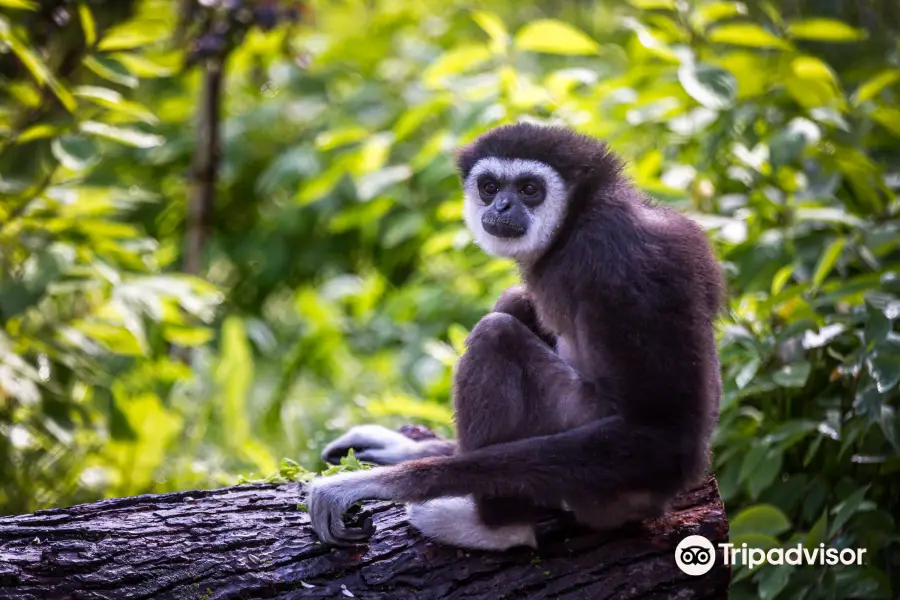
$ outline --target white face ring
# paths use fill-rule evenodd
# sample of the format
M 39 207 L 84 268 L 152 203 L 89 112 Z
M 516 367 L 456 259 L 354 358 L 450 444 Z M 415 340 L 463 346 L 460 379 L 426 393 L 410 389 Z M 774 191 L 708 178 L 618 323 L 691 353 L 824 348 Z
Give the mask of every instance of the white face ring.
M 478 161 L 470 171 L 463 184 L 464 196 L 464 219 L 476 242 L 484 251 L 492 255 L 514 259 L 523 262 L 531 262 L 540 257 L 554 239 L 565 218 L 569 191 L 568 187 L 558 172 L 547 164 L 534 160 L 487 157 Z M 481 199 L 478 187 L 478 179 L 484 175 L 489 175 L 500 181 L 511 181 L 528 177 L 542 181 L 545 188 L 545 198 L 541 204 L 533 208 L 526 208 L 531 220 L 526 234 L 517 238 L 498 238 L 484 231 L 481 220 L 483 212 L 488 208 Z

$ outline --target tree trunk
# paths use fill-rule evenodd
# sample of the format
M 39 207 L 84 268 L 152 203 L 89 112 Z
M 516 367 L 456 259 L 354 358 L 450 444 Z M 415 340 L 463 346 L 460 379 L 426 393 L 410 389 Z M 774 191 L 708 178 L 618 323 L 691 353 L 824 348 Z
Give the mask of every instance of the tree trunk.
M 728 525 L 713 477 L 703 485 L 679 496 L 666 516 L 628 529 L 601 534 L 558 523 L 541 534 L 539 550 L 518 549 L 502 553 L 464 551 L 430 542 L 408 527 L 401 507 L 385 502 L 365 502 L 362 511 L 373 516 L 377 531 L 368 546 L 335 549 L 319 544 L 310 528 L 307 514 L 296 506 L 302 501 L 300 484 L 257 484 L 207 491 L 183 492 L 118 499 L 0 519 L 0 599 L 117 599 L 170 598 L 204 600 L 232 598 L 351 598 L 389 600 L 540 598 L 599 600 L 607 598 L 659 599 L 664 598 L 726 598 L 731 569 L 722 564 L 721 550 L 710 573 L 694 577 L 683 574 L 675 564 L 674 548 L 687 535 L 701 534 L 716 544 L 727 540 Z
M 220 155 L 220 116 L 224 63 L 224 59 L 218 57 L 209 59 L 205 63 L 203 73 L 203 89 L 198 116 L 196 146 L 193 160 L 191 190 L 188 202 L 186 243 L 184 261 L 184 272 L 194 275 L 199 275 L 203 272 L 205 245 L 212 228 L 218 170 Z

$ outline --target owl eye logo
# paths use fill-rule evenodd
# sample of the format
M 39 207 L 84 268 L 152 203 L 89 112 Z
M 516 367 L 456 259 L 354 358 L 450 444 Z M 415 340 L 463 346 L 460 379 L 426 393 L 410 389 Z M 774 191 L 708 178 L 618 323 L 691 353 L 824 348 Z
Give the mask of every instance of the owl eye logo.
M 681 561 L 688 565 L 704 565 L 712 559 L 711 551 L 701 546 L 691 546 L 681 550 Z
M 702 575 L 710 571 L 715 561 L 715 551 L 711 542 L 706 537 L 694 535 L 686 538 L 679 543 L 675 551 L 675 560 L 678 567 L 685 573 L 689 575 L 696 576 Z

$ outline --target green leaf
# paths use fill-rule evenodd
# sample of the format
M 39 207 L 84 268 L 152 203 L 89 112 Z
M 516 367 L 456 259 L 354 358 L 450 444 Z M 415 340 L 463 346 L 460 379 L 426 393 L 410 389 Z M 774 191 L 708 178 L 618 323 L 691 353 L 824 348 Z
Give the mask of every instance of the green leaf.
M 848 569 L 847 574 L 836 575 L 835 579 L 839 582 L 840 588 L 835 590 L 837 598 L 863 598 L 871 600 L 896 600 L 896 593 L 892 593 L 892 587 L 891 578 L 883 570 L 870 566 L 864 566 L 860 568 Z M 868 556 L 863 556 L 864 565 L 871 562 Z
M 898 420 L 896 411 L 893 406 L 883 405 L 881 417 L 879 421 L 879 425 L 886 440 L 893 448 L 895 453 L 900 452 L 900 420 Z M 892 458 L 896 459 L 896 455 Z
M 493 12 L 483 11 L 478 10 L 473 12 L 473 20 L 487 33 L 491 40 L 491 50 L 496 53 L 500 53 L 508 46 L 510 37 L 508 32 L 501 18 Z
M 135 77 L 150 78 L 168 77 L 174 74 L 178 69 L 177 62 L 181 54 L 177 52 L 172 52 L 164 56 L 155 55 L 153 60 L 150 59 L 140 54 L 125 52 L 119 52 L 108 55 L 110 59 L 116 61 L 120 67 Z
M 776 480 L 776 478 L 780 475 L 783 461 L 783 452 L 778 448 L 773 448 L 768 450 L 764 458 L 756 469 L 751 473 L 746 482 L 746 486 L 751 499 L 755 499 Z
M 769 140 L 770 156 L 770 162 L 774 170 L 784 166 L 791 166 L 799 162 L 807 146 L 814 146 L 821 138 L 821 129 L 816 123 L 801 117 L 790 120 L 787 126 L 777 133 Z
M 448 338 L 451 345 L 458 354 L 461 355 L 465 352 L 465 342 L 469 334 L 469 331 L 461 325 L 454 323 L 448 327 Z
M 354 125 L 351 126 L 325 131 L 317 135 L 315 139 L 316 148 L 323 150 L 329 150 L 361 141 L 371 134 L 370 130 L 360 126 Z
M 412 169 L 407 165 L 394 165 L 374 172 L 363 175 L 357 182 L 357 192 L 361 200 L 366 201 L 370 200 L 383 192 L 388 188 L 401 182 L 408 180 L 412 175 Z
M 301 205 L 309 204 L 318 200 L 329 194 L 347 173 L 349 156 L 342 159 L 333 161 L 325 171 L 319 174 L 314 178 L 305 182 L 298 191 L 296 200 Z
M 854 492 L 836 507 L 832 512 L 835 516 L 829 531 L 829 538 L 833 537 L 856 512 L 859 508 L 870 486 L 868 485 Z
M 858 41 L 866 38 L 866 32 L 855 28 L 840 21 L 826 18 L 811 18 L 790 23 L 787 29 L 787 35 L 797 39 L 837 43 Z
M 123 298 L 114 298 L 110 304 L 119 314 L 125 327 L 133 336 L 138 343 L 142 354 L 149 356 L 150 352 L 145 322 L 143 318 L 143 310 L 139 303 L 128 301 Z
M 139 237 L 138 231 L 135 225 L 129 223 L 93 218 L 81 218 L 76 221 L 75 226 L 86 235 L 97 240 L 108 239 L 134 239 Z
M 791 61 L 791 74 L 786 77 L 784 85 L 800 106 L 810 109 L 843 104 L 843 98 L 838 79 L 831 67 L 821 60 L 812 56 L 800 56 Z
M 847 240 L 843 237 L 839 237 L 832 242 L 821 256 L 814 272 L 812 279 L 813 286 L 818 288 L 822 284 L 833 269 L 844 248 Z
M 699 103 L 709 109 L 718 110 L 729 108 L 732 104 L 737 92 L 737 80 L 731 73 L 724 69 L 712 65 L 701 63 L 686 62 L 679 67 L 678 72 L 679 80 L 687 93 Z
M 738 478 L 739 483 L 745 482 L 756 470 L 761 465 L 770 449 L 760 443 L 750 448 L 743 458 Z
M 783 423 L 774 430 L 763 439 L 763 443 L 767 445 L 776 444 L 782 450 L 786 450 L 794 445 L 805 437 L 810 433 L 817 430 L 818 425 L 817 421 L 797 419 L 792 419 Z
M 787 585 L 794 570 L 791 565 L 778 565 L 778 566 L 767 568 L 761 572 L 758 581 L 758 591 L 760 600 L 771 600 L 777 597 L 784 589 Z
M 135 130 L 122 128 L 94 121 L 86 121 L 79 124 L 79 129 L 83 132 L 112 140 L 127 145 L 140 148 L 149 148 L 158 146 L 164 143 L 165 139 L 161 136 L 146 133 Z
M 72 91 L 76 97 L 84 98 L 100 106 L 107 108 L 116 113 L 133 117 L 148 124 L 155 124 L 159 121 L 150 110 L 140 104 L 125 99 L 121 94 L 114 90 L 97 86 L 79 86 Z
M 796 222 L 807 222 L 830 223 L 844 225 L 851 227 L 862 227 L 863 221 L 857 217 L 847 213 L 844 209 L 813 206 L 806 206 L 800 205 L 797 209 L 794 216 Z
M 354 172 L 358 174 L 372 172 L 380 169 L 386 164 L 389 157 L 394 139 L 393 134 L 389 132 L 382 132 L 371 136 L 360 149 L 355 167 Z
M 40 57 L 23 41 L 14 34 L 6 20 L 0 17 L 0 41 L 5 42 L 9 49 L 13 52 L 39 84 L 48 86 L 60 102 L 69 112 L 74 112 L 76 108 L 75 100 L 70 93 Z
M 867 360 L 868 371 L 876 383 L 876 388 L 879 393 L 885 393 L 891 390 L 900 383 L 900 344 L 892 341 L 887 342 L 877 345 L 874 355 Z
M 735 383 L 739 389 L 743 389 L 752 381 L 759 369 L 761 362 L 760 357 L 753 357 L 744 364 L 735 376 Z
M 646 10 L 675 10 L 677 6 L 675 0 L 628 0 L 629 4 L 639 9 Z
M 882 415 L 885 397 L 885 395 L 879 392 L 876 386 L 868 386 L 864 389 L 857 392 L 853 403 L 853 407 L 857 415 L 864 418 L 869 423 L 874 423 L 879 421 Z
M 807 380 L 811 370 L 811 366 L 809 362 L 803 361 L 790 364 L 783 367 L 772 375 L 772 380 L 778 385 L 782 387 L 795 388 L 801 388 L 805 386 Z
M 166 325 L 163 330 L 163 336 L 166 341 L 175 345 L 183 347 L 192 347 L 201 346 L 209 341 L 214 337 L 215 333 L 212 329 L 203 327 L 192 327 L 173 325 Z
M 816 332 L 809 330 L 805 331 L 802 339 L 803 349 L 810 349 L 824 347 L 847 329 L 843 324 L 837 323 L 824 326 Z
M 82 320 L 73 323 L 73 328 L 90 338 L 111 353 L 126 356 L 141 356 L 143 352 L 139 342 L 128 329 L 121 326 L 116 326 L 104 323 Z
M 125 407 L 121 406 L 122 398 L 117 398 L 102 387 L 98 387 L 94 392 L 97 399 L 102 399 L 102 401 L 108 408 L 107 412 L 109 420 L 110 432 L 114 441 L 137 441 L 138 435 L 134 428 L 130 424 L 126 413 L 127 407 L 127 401 Z
M 169 27 L 165 21 L 152 21 L 144 19 L 138 20 L 129 20 L 110 29 L 99 43 L 98 49 L 105 52 L 145 47 L 160 41 L 167 37 L 169 33 Z
M 673 50 L 660 36 L 658 32 L 652 30 L 636 19 L 629 17 L 623 18 L 623 25 L 635 33 L 637 42 L 651 54 L 656 57 L 670 63 L 677 64 L 682 62 L 681 58 Z
M 715 1 L 698 7 L 694 12 L 694 20 L 699 29 L 711 23 L 721 20 L 746 14 L 747 10 L 745 5 L 739 2 L 721 1 Z
M 864 327 L 864 338 L 867 345 L 871 345 L 879 343 L 885 340 L 892 329 L 892 319 L 888 318 L 884 311 L 873 305 L 866 298 L 866 319 Z M 897 307 L 900 308 L 900 302 Z
M 447 77 L 459 75 L 491 59 L 492 54 L 489 48 L 482 44 L 468 44 L 456 47 L 446 52 L 436 59 L 424 72 L 422 76 L 424 82 L 430 87 L 438 87 Z
M 382 239 L 382 245 L 386 248 L 393 248 L 418 235 L 421 231 L 425 223 L 424 218 L 418 212 L 407 211 L 392 219 L 388 223 L 385 229 Z
M 249 436 L 249 423 L 245 408 L 253 378 L 254 366 L 253 356 L 242 320 L 235 316 L 229 316 L 222 325 L 221 340 L 221 356 L 216 373 L 216 377 L 224 400 L 221 405 L 224 424 L 228 433 L 228 443 L 233 447 L 240 446 Z
M 879 123 L 884 128 L 895 136 L 900 138 L 900 109 L 894 107 L 882 106 L 872 111 L 871 115 L 872 119 Z
M 835 88 L 824 81 L 815 79 L 807 80 L 799 78 L 790 78 L 783 81 L 784 86 L 799 106 L 808 109 L 829 105 L 840 100 Z
M 52 137 L 59 135 L 67 129 L 63 127 L 46 123 L 41 123 L 28 128 L 21 133 L 15 140 L 19 143 L 24 143 L 30 141 Z
M 900 80 L 900 69 L 889 69 L 883 71 L 860 85 L 852 97 L 853 104 L 857 105 L 874 98 L 883 90 Z
M 392 130 L 395 136 L 396 141 L 400 142 L 421 131 L 422 125 L 428 120 L 440 115 L 445 109 L 453 105 L 453 102 L 449 96 L 438 94 L 422 104 L 416 106 L 412 106 L 402 113 L 394 125 Z
M 828 511 L 825 510 L 809 532 L 804 541 L 804 547 L 812 549 L 818 546 L 819 544 L 827 541 L 828 515 Z
M 351 448 L 346 456 L 342 458 L 340 466 L 344 467 L 345 469 L 351 471 L 363 470 L 363 466 L 357 458 L 356 458 L 354 450 Z
M 80 2 L 78 5 L 78 11 L 86 46 L 93 46 L 96 41 L 96 26 L 92 15 L 86 3 Z
M 791 66 L 793 72 L 799 77 L 803 79 L 815 79 L 825 81 L 837 87 L 838 83 L 837 77 L 833 69 L 826 63 L 817 57 L 809 56 L 799 56 L 792 61 Z
M 838 109 L 827 107 L 820 107 L 813 108 L 809 111 L 811 116 L 816 122 L 832 126 L 845 132 L 850 132 L 850 125 Z M 855 222 L 860 219 L 851 215 L 846 215 L 847 222 Z M 836 78 L 835 77 L 834 84 L 836 89 L 841 90 Z M 843 100 L 841 97 L 839 104 L 843 105 Z M 843 110 L 843 106 L 839 106 Z
M 873 292 L 866 294 L 865 299 L 866 304 L 874 310 L 881 312 L 884 317 L 891 321 L 900 318 L 900 298 L 890 293 L 878 292 Z
M 789 264 L 780 268 L 773 277 L 771 285 L 771 294 L 774 296 L 780 294 L 789 279 L 793 273 L 795 267 L 793 264 Z
M 550 19 L 542 19 L 528 23 L 517 32 L 515 39 L 515 45 L 519 50 L 566 55 L 573 55 L 596 54 L 600 48 L 596 42 L 581 31 L 561 21 Z
M 53 139 L 51 143 L 51 147 L 53 154 L 60 162 L 64 167 L 72 171 L 81 171 L 87 168 L 96 162 L 99 158 L 97 153 L 95 144 L 88 138 L 76 135 L 70 135 Z
M 804 468 L 808 466 L 812 461 L 815 457 L 820 447 L 825 436 L 819 435 L 810 443 L 804 456 L 803 463 Z
M 760 534 L 772 536 L 776 536 L 788 530 L 791 524 L 786 515 L 777 507 L 767 504 L 757 504 L 741 511 L 733 518 L 730 524 L 730 535 L 734 537 L 749 534 Z
M 37 10 L 40 6 L 38 2 L 30 0 L 0 0 L 0 7 L 27 10 Z
M 771 20 L 773 24 L 779 27 L 784 27 L 784 19 L 775 2 L 764 1 L 766 2 L 758 3 L 758 6 L 767 17 Z
M 758 25 L 747 23 L 721 25 L 712 30 L 707 37 L 710 42 L 758 48 L 781 49 L 790 49 L 791 45 L 786 41 L 767 31 Z
M 131 88 L 136 88 L 138 84 L 138 79 L 120 61 L 104 56 L 92 55 L 84 59 L 82 64 L 97 75 L 111 82 Z

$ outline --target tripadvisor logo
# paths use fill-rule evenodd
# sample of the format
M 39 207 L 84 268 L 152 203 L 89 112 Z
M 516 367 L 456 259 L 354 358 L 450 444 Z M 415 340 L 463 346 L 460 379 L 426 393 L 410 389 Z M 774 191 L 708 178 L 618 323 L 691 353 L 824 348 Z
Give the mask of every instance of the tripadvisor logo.
M 771 565 L 820 565 L 824 566 L 849 565 L 863 565 L 863 557 L 867 550 L 847 548 L 841 549 L 830 547 L 820 544 L 816 547 L 808 548 L 801 544 L 788 548 L 772 548 L 767 551 L 760 548 L 748 547 L 745 542 L 738 547 L 731 543 L 720 543 L 716 545 L 722 550 L 722 561 L 724 565 L 744 565 L 751 569 L 767 563 Z M 681 571 L 692 576 L 698 576 L 708 573 L 716 562 L 716 553 L 714 545 L 707 538 L 697 535 L 692 535 L 683 539 L 675 549 L 675 561 Z
M 676 548 L 675 553 L 675 557 L 676 563 L 682 572 L 689 575 L 696 576 L 705 574 L 711 570 L 715 561 L 715 549 L 713 545 L 707 538 L 697 535 L 692 535 L 683 539 Z

